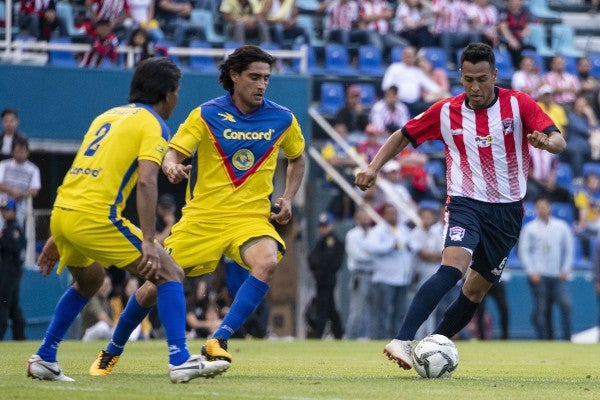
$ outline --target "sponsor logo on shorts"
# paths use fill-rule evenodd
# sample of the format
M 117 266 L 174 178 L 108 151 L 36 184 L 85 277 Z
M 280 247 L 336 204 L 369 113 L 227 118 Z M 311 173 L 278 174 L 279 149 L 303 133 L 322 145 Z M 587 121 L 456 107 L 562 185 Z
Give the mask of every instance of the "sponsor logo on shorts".
M 507 259 L 507 257 L 505 257 L 497 268 L 492 269 L 492 274 L 499 276 L 501 275 L 506 263 Z
M 461 227 L 455 226 L 456 227 L 451 227 L 449 230 L 450 239 L 453 241 L 461 241 L 464 237 L 465 233 L 465 229 Z

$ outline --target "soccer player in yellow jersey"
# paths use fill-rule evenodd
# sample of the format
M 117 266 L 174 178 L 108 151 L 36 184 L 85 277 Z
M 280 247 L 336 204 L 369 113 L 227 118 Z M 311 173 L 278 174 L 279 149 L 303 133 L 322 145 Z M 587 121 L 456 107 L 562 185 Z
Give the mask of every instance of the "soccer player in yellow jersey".
M 140 63 L 132 78 L 128 105 L 112 108 L 94 119 L 71 166 L 59 188 L 52 212 L 50 225 L 52 236 L 47 242 L 38 262 L 43 275 L 50 274 L 60 254 L 59 271 L 66 266 L 75 281 L 58 302 L 54 315 L 39 349 L 28 361 L 27 373 L 31 378 L 54 381 L 74 381 L 63 373 L 56 359 L 58 347 L 68 329 L 84 306 L 102 285 L 107 267 L 113 265 L 145 278 L 154 285 L 160 317 L 166 332 L 169 355 L 169 377 L 173 383 L 188 381 L 201 376 L 210 377 L 225 371 L 230 363 L 223 361 L 207 361 L 202 355 L 192 356 L 188 351 L 185 339 L 185 302 L 182 283 L 183 274 L 181 269 L 155 240 L 155 212 L 157 200 L 157 178 L 160 166 L 167 151 L 170 133 L 164 121 L 170 116 L 177 103 L 182 71 L 167 58 L 153 58 Z M 140 229 L 120 215 L 134 186 L 137 194 L 137 211 L 140 223 Z
M 227 340 L 246 320 L 265 296 L 269 288 L 268 284 L 285 249 L 285 244 L 269 220 L 273 220 L 280 224 L 286 224 L 292 216 L 292 200 L 299 188 L 305 171 L 304 140 L 298 122 L 290 110 L 264 98 L 274 58 L 258 47 L 248 45 L 236 49 L 221 66 L 220 82 L 228 94 L 208 101 L 192 111 L 171 141 L 161 169 L 173 184 L 188 179 L 186 202 L 180 221 L 173 226 L 172 233 L 165 241 L 165 247 L 188 276 L 197 276 L 214 271 L 222 255 L 226 255 L 252 272 L 238 291 L 228 313 L 219 328 L 203 347 L 202 353 L 209 360 L 233 360 L 227 349 Z M 155 302 L 156 286 L 147 280 L 137 293 L 144 292 L 145 299 L 135 298 L 139 305 L 129 303 L 119 321 L 112 340 L 89 370 L 92 375 L 110 375 L 114 363 L 99 369 L 101 356 L 108 358 L 120 355 L 131 332 L 145 316 L 140 313 L 130 313 L 128 309 L 150 308 Z M 274 200 L 272 212 L 269 198 L 273 190 L 273 177 L 280 148 L 288 161 L 286 185 L 282 196 Z M 182 164 L 190 156 L 192 160 L 191 165 Z

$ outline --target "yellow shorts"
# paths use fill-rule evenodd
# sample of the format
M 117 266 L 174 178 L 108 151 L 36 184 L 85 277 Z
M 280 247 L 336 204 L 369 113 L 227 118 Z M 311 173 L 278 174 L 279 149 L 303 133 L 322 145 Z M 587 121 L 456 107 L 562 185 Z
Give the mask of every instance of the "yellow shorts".
M 243 245 L 252 239 L 267 236 L 273 238 L 278 244 L 278 261 L 282 258 L 285 251 L 285 243 L 268 219 L 262 216 L 249 218 L 245 217 L 242 221 L 229 219 L 221 221 L 202 222 L 192 221 L 181 221 L 174 225 L 171 234 L 165 241 L 165 249 L 172 256 L 176 263 L 184 269 L 186 276 L 192 277 L 209 273 L 215 270 L 220 259 L 224 255 L 234 260 L 245 268 L 249 269 L 242 259 L 240 249 Z
M 141 256 L 142 231 L 125 218 L 113 218 L 55 207 L 52 212 L 50 224 L 51 232 L 60 255 L 59 274 L 65 266 L 80 267 L 87 267 L 95 261 L 107 268 L 113 265 L 119 267 L 127 266 Z

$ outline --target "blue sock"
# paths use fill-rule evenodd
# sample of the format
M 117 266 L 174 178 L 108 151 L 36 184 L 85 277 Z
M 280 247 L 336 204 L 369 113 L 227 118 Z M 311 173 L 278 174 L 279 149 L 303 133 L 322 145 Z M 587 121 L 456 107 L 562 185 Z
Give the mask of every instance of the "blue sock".
M 433 333 L 444 335 L 450 339 L 463 329 L 472 319 L 480 303 L 474 303 L 465 296 L 462 291 L 454 302 L 447 309 L 442 320 Z
M 190 355 L 186 342 L 185 331 L 185 326 L 186 306 L 182 282 L 169 281 L 157 286 L 158 295 L 157 306 L 161 322 L 165 330 L 169 353 L 169 363 L 175 366 L 180 365 L 189 359 Z
M 228 313 L 223 320 L 218 330 L 213 335 L 214 338 L 225 339 L 229 339 L 233 333 L 237 331 L 245 322 L 264 298 L 269 290 L 268 284 L 250 275 L 241 286 L 236 295 Z
M 56 356 L 59 344 L 63 339 L 68 330 L 83 308 L 88 303 L 89 299 L 81 295 L 71 286 L 62 296 L 56 306 L 53 317 L 40 347 L 36 353 L 45 361 L 50 362 L 56 362 Z
M 106 351 L 112 354 L 121 355 L 125 345 L 133 331 L 151 311 L 152 307 L 148 308 L 143 308 L 137 301 L 135 297 L 136 291 L 131 296 L 125 308 L 119 318 L 113 334 L 111 342 L 106 346 Z
M 418 329 L 434 310 L 437 305 L 446 293 L 461 279 L 462 275 L 461 271 L 453 267 L 442 265 L 435 274 L 430 277 L 419 289 L 412 301 L 408 310 L 405 318 L 396 338 L 400 340 L 413 340 Z

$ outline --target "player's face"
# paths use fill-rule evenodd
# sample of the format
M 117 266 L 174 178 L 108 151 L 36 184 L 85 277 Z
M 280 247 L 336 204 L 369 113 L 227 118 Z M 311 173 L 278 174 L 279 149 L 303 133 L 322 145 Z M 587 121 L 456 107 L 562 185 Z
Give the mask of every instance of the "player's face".
M 262 62 L 252 62 L 248 68 L 240 73 L 232 72 L 231 77 L 233 81 L 234 85 L 233 101 L 240 111 L 247 113 L 251 112 L 263 104 L 264 95 L 268 85 L 271 72 L 271 68 L 269 64 Z
M 468 99 L 468 105 L 473 109 L 481 109 L 486 108 L 493 102 L 495 95 L 494 88 L 496 80 L 497 69 L 492 67 L 486 60 L 475 64 L 465 61 L 461 66 L 461 81 Z

